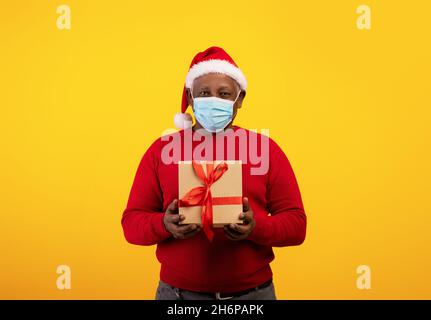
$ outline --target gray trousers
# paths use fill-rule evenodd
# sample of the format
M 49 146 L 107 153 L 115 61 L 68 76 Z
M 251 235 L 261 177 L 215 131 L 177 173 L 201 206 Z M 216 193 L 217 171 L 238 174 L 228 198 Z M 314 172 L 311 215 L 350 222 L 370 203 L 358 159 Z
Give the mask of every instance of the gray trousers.
M 155 300 L 218 300 L 215 294 L 202 293 L 190 291 L 174 287 L 160 280 L 157 288 Z M 225 300 L 277 300 L 276 298 L 274 285 L 272 282 L 269 286 L 260 289 L 254 290 L 250 292 L 240 296 L 236 296 Z

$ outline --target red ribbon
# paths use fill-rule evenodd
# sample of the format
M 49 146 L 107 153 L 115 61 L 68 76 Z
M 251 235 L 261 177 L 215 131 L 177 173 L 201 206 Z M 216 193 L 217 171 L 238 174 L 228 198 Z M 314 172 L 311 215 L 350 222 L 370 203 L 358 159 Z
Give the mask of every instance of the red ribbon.
M 212 241 L 214 235 L 212 223 L 213 223 L 213 205 L 219 205 L 242 204 L 242 197 L 219 197 L 213 198 L 211 192 L 211 185 L 219 179 L 228 169 L 228 165 L 223 162 L 217 165 L 214 169 L 214 163 L 206 163 L 206 169 L 207 173 L 206 176 L 201 164 L 193 160 L 192 164 L 194 171 L 203 184 L 203 186 L 196 187 L 187 192 L 179 201 L 179 207 L 202 206 L 201 218 L 202 222 L 202 227 L 208 239 Z

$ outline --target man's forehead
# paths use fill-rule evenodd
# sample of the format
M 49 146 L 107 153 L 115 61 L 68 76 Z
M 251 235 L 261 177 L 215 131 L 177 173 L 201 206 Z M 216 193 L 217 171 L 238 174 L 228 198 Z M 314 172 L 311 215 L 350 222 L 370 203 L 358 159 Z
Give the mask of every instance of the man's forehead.
M 239 86 L 238 85 L 235 80 L 228 76 L 224 74 L 218 73 L 209 73 L 196 78 L 193 82 L 193 86 L 208 86 L 211 84 L 216 84 L 220 86 L 221 87 L 231 88 L 235 86 L 235 85 Z

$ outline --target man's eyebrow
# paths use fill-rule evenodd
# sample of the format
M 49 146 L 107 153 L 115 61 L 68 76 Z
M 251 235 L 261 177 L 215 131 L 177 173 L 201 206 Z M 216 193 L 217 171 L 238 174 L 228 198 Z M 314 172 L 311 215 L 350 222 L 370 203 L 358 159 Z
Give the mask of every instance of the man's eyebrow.
M 231 89 L 231 87 L 224 85 L 223 85 L 218 88 L 219 90 L 224 89 Z
M 208 86 L 204 86 L 202 87 L 198 87 L 199 92 L 201 90 L 207 90 L 210 88 Z

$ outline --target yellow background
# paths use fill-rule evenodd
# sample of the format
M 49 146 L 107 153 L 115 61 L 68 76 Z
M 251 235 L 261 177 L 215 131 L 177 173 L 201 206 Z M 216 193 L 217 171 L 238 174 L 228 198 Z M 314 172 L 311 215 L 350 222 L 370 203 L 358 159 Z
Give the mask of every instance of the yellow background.
M 22 1 L 2 0 L 0 6 L 0 124 L 1 146 L 0 298 L 66 299 L 79 298 L 153 299 L 158 279 L 159 266 L 152 247 L 131 246 L 123 237 L 120 221 L 139 160 L 149 145 L 164 129 L 173 127 L 173 114 L 179 111 L 182 87 L 189 64 L 194 54 L 212 45 L 222 46 L 230 53 L 248 78 L 249 86 L 246 99 L 237 119 L 237 124 L 249 128 L 267 128 L 289 157 L 299 182 L 308 219 L 307 240 L 300 247 L 275 248 L 274 281 L 279 299 L 378 299 L 394 298 L 431 299 L 430 163 L 431 67 L 430 25 L 431 7 L 430 1 L 249 1 Z M 72 289 L 61 291 L 56 288 L 56 267 L 61 264 L 70 265 L 72 272 Z M 57 6 L 64 3 L 70 5 L 72 12 L 72 30 L 60 30 L 56 28 Z M 362 263 L 371 267 L 371 290 L 358 290 L 356 286 L 356 267 Z M 358 30 L 356 8 L 363 3 L 371 6 L 372 30 Z

